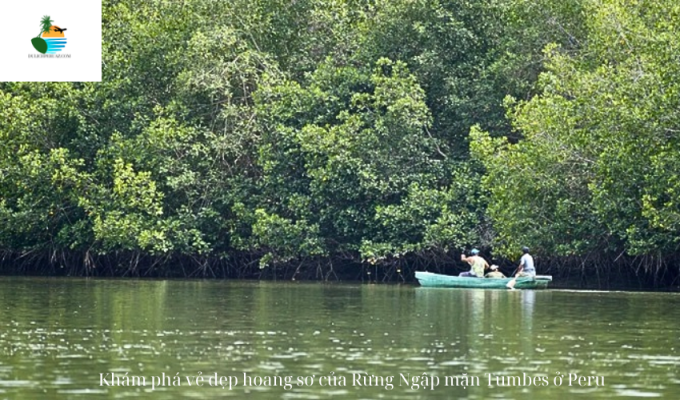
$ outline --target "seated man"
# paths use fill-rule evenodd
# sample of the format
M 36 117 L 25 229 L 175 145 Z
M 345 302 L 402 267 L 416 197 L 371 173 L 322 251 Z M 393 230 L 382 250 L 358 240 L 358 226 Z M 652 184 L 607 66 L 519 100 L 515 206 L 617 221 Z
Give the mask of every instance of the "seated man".
M 466 262 L 472 266 L 470 271 L 460 273 L 459 276 L 464 277 L 477 277 L 481 278 L 484 277 L 484 272 L 489 266 L 487 262 L 479 255 L 479 250 L 475 248 L 471 250 L 471 256 L 466 258 L 465 254 L 461 254 L 461 261 Z
M 525 246 L 522 249 L 523 255 L 520 260 L 520 264 L 513 280 L 507 283 L 506 287 L 513 290 L 516 283 L 518 277 L 536 277 L 536 272 L 533 257 L 529 253 L 529 248 Z
M 506 277 L 503 273 L 498 270 L 498 265 L 491 265 L 489 268 L 490 272 L 485 275 L 485 278 L 499 279 L 506 278 Z

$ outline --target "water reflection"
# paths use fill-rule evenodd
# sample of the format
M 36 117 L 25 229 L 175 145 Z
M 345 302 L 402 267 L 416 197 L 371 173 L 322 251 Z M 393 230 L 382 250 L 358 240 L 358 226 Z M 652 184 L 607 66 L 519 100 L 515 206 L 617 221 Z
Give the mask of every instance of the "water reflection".
M 155 388 L 152 398 L 175 399 L 190 397 L 211 398 L 249 394 L 258 398 L 473 398 L 590 398 L 650 396 L 677 397 L 680 393 L 679 296 L 670 294 L 610 293 L 543 291 L 461 290 L 374 285 L 340 285 L 180 281 L 62 280 L 56 279 L 7 278 L 0 282 L 0 390 L 9 399 L 58 398 L 149 397 L 148 388 L 99 386 L 99 372 L 153 376 L 165 373 L 197 374 L 241 377 L 248 376 L 346 376 L 347 385 L 275 387 L 198 388 L 190 386 Z M 546 387 L 488 384 L 489 378 L 527 375 L 553 378 L 557 372 L 582 376 L 598 375 L 606 379 L 604 388 L 569 385 Z M 425 373 L 438 377 L 479 376 L 481 386 L 450 386 L 428 391 L 398 385 L 400 376 L 416 376 Z M 395 376 L 395 388 L 352 386 L 352 374 Z

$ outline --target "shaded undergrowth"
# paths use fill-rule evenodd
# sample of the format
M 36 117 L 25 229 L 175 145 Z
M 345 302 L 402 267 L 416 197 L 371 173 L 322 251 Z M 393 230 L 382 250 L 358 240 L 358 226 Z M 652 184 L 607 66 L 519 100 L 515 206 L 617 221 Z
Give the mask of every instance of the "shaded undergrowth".
M 178 256 L 174 255 L 152 256 L 136 252 L 122 252 L 104 255 L 70 251 L 35 252 L 19 253 L 5 251 L 0 253 L 0 273 L 8 275 L 137 278 L 241 279 L 256 280 L 317 281 L 329 282 L 348 281 L 371 283 L 416 283 L 414 272 L 421 270 L 450 275 L 455 275 L 468 269 L 455 255 L 446 253 L 436 257 L 412 256 L 387 261 L 379 266 L 347 260 L 325 258 L 297 260 L 271 267 L 259 268 L 259 258 L 248 254 L 235 254 L 228 258 Z M 553 275 L 551 287 L 568 289 L 647 290 L 678 290 L 680 286 L 680 271 L 676 260 L 647 257 L 619 257 L 613 261 L 605 255 L 586 257 L 536 258 L 539 275 Z M 516 264 L 509 260 L 489 258 L 490 262 L 498 264 L 502 272 L 510 276 L 516 269 Z

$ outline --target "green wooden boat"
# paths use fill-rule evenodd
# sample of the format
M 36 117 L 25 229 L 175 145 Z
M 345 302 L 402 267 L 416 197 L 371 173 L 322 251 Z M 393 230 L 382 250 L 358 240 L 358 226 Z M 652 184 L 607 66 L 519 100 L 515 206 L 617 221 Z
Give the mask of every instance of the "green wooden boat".
M 422 287 L 466 288 L 499 289 L 507 289 L 506 285 L 512 278 L 497 279 L 487 278 L 461 277 L 438 274 L 427 272 L 418 271 L 414 274 Z M 548 285 L 552 280 L 552 276 L 548 275 L 538 275 L 534 277 L 519 277 L 515 286 L 516 289 L 546 289 Z

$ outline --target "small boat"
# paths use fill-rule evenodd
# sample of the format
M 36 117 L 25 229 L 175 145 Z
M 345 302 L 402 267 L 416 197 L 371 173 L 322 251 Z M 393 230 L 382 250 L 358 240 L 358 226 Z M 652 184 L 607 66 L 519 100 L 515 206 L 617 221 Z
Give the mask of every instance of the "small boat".
M 481 278 L 452 276 L 427 272 L 416 271 L 415 276 L 418 280 L 421 286 L 426 287 L 463 288 L 500 289 L 507 289 L 505 285 L 513 279 L 511 278 Z M 545 289 L 552 280 L 552 276 L 548 275 L 538 275 L 534 277 L 518 277 L 515 287 L 517 289 Z

